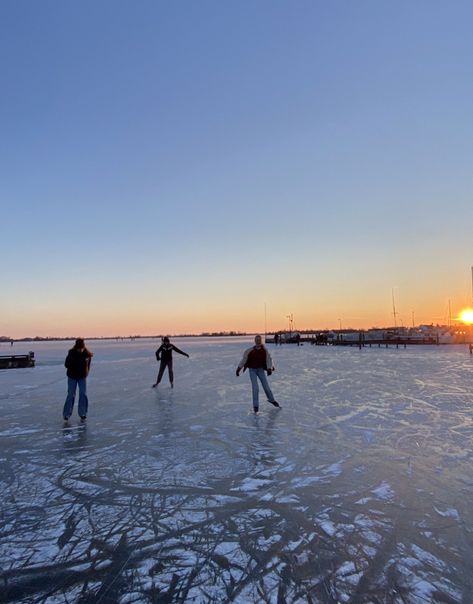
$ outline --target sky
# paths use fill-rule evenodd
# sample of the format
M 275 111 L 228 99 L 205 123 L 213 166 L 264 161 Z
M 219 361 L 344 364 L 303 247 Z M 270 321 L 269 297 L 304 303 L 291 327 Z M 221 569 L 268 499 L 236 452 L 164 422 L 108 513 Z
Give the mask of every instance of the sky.
M 28 336 L 98 336 L 194 333 L 225 330 L 256 331 L 284 329 L 291 313 L 296 328 L 363 328 L 393 324 L 393 295 L 400 324 L 445 322 L 472 303 L 473 227 L 473 4 L 468 0 L 383 1 L 259 0 L 220 1 L 100 0 L 3 0 L 0 4 L 0 245 L 3 260 L 0 272 L 0 335 L 18 338 Z

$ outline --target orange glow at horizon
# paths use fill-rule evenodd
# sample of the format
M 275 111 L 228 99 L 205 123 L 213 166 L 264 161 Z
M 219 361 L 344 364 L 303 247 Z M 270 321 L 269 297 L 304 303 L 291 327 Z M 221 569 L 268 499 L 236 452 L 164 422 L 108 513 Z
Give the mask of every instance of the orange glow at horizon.
M 269 333 L 289 328 L 287 315 L 294 315 L 294 330 L 343 329 L 359 329 L 382 328 L 392 325 L 391 299 L 381 291 L 352 287 L 348 300 L 339 289 L 327 291 L 309 283 L 304 291 L 280 290 L 269 287 L 256 289 L 256 284 L 243 290 L 239 283 L 226 285 L 223 291 L 220 284 L 204 291 L 196 285 L 189 299 L 187 281 L 185 287 L 178 284 L 167 291 L 167 296 L 163 297 L 157 287 L 139 296 L 133 288 L 125 289 L 119 296 L 115 290 L 92 294 L 85 300 L 79 299 L 66 303 L 66 298 L 39 298 L 33 307 L 28 304 L 29 297 L 25 295 L 21 304 L 11 302 L 0 314 L 0 334 L 15 339 L 26 337 L 126 337 L 132 335 L 158 335 L 199 334 L 205 332 L 236 331 L 251 333 Z M 447 324 L 449 307 L 444 302 L 441 291 L 434 296 L 429 289 L 428 293 L 415 291 L 398 304 L 398 325 L 411 325 L 411 308 L 415 310 L 415 324 Z M 473 325 L 473 308 L 462 293 L 454 291 L 451 297 L 455 320 L 462 324 Z
M 469 308 L 465 308 L 467 309 L 464 309 L 460 312 L 459 319 L 464 323 L 469 325 L 473 324 L 473 309 Z

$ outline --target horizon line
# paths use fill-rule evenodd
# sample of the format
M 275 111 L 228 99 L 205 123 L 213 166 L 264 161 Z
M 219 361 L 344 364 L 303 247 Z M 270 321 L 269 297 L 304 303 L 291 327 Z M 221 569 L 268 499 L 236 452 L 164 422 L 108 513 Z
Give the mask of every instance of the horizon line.
M 167 333 L 144 335 L 140 334 L 118 335 L 109 336 L 105 335 L 92 336 L 74 336 L 70 335 L 64 336 L 26 336 L 18 338 L 6 336 L 0 336 L 0 343 L 32 341 L 63 341 L 74 340 L 81 337 L 85 340 L 119 340 L 142 339 L 157 339 L 167 336 L 171 338 L 212 337 L 236 337 L 240 336 L 265 335 L 279 333 L 318 333 L 331 332 L 335 333 L 356 332 L 365 332 L 373 330 L 405 330 L 418 329 L 421 327 L 434 327 L 451 329 L 458 327 L 470 327 L 472 326 L 464 323 L 459 325 L 434 323 L 433 322 L 428 324 L 424 323 L 413 326 L 396 326 L 392 325 L 382 326 L 373 326 L 369 328 L 358 328 L 348 327 L 340 329 L 324 328 L 295 329 L 291 330 L 285 329 L 262 331 L 237 331 L 233 330 L 227 331 L 203 332 L 197 333 L 179 333 L 171 334 Z

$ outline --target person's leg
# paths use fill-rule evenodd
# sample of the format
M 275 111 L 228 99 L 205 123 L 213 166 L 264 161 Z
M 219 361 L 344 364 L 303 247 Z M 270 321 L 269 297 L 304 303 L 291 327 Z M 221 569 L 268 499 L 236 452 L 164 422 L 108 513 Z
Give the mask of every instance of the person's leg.
M 155 385 L 158 385 L 161 381 L 166 367 L 166 363 L 163 361 L 161 361 L 156 383 Z
M 73 410 L 75 395 L 77 384 L 77 380 L 68 377 L 67 380 L 68 388 L 68 392 L 64 406 L 63 411 L 63 415 L 64 419 L 68 419 L 71 415 Z
M 266 374 L 264 369 L 258 369 L 257 372 L 258 377 L 260 380 L 268 400 L 268 402 L 272 403 L 273 405 L 276 403 L 275 399 L 268 382 L 267 379 Z M 278 407 L 278 404 L 274 405 Z
M 253 408 L 256 413 L 259 409 L 259 389 L 257 381 L 257 370 L 250 367 L 249 373 L 252 386 Z
M 86 391 L 86 378 L 81 378 L 83 379 L 78 380 L 79 392 L 78 411 L 79 415 L 82 419 L 87 416 L 88 408 L 88 399 Z
M 169 362 L 168 360 L 168 367 L 169 379 L 171 386 L 172 388 L 173 386 L 174 377 L 173 370 L 173 365 L 172 358 Z

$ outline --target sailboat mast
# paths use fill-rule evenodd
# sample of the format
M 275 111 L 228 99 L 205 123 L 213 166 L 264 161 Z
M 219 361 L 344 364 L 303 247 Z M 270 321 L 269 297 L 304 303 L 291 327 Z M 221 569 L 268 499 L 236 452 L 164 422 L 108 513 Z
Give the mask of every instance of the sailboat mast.
M 265 337 L 266 339 L 267 331 L 267 314 L 266 301 L 264 304 L 264 323 Z
M 393 309 L 394 323 L 394 327 L 397 328 L 397 316 L 395 304 L 394 293 L 394 289 L 392 289 L 392 301 Z

